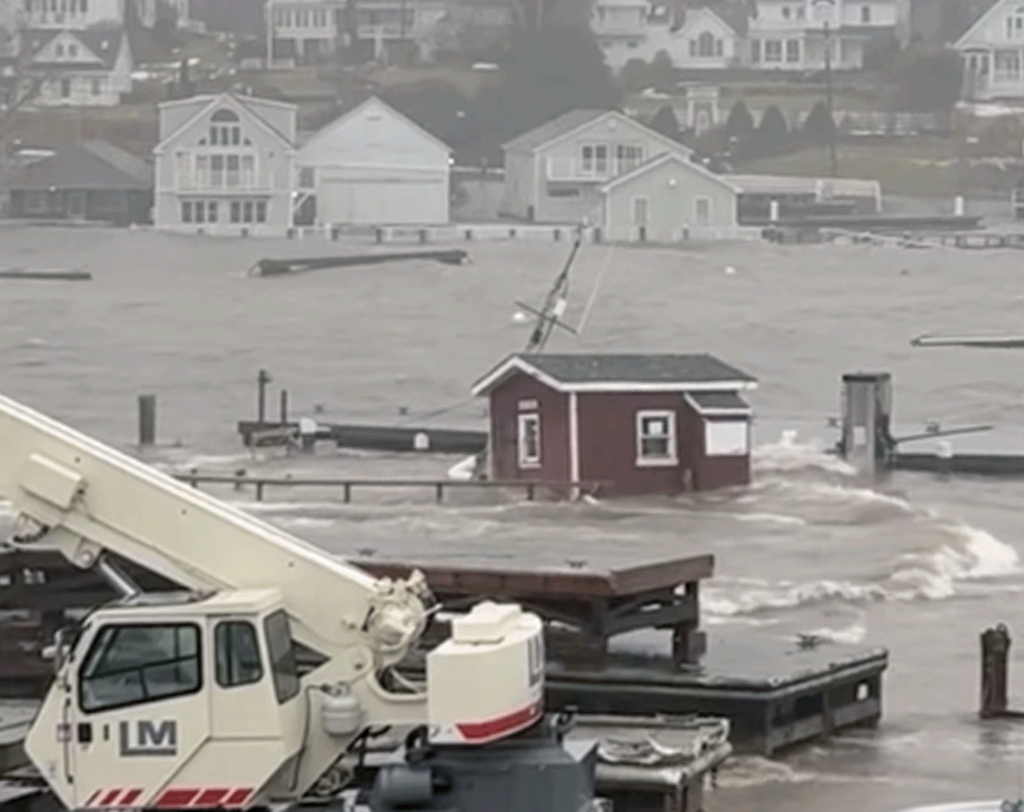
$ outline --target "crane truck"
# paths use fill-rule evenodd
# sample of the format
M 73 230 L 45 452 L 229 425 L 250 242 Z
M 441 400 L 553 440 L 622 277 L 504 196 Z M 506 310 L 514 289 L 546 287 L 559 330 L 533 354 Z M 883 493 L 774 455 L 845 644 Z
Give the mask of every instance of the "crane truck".
M 369 733 L 387 728 L 407 733 L 404 756 L 380 767 L 361 798 L 375 812 L 397 809 L 457 812 L 585 812 L 610 808 L 594 794 L 592 755 L 574 755 L 562 741 L 564 719 L 543 712 L 544 654 L 541 619 L 515 605 L 484 601 L 453 620 L 450 638 L 426 654 L 425 680 L 419 682 L 395 670 L 419 639 L 436 608 L 421 573 L 402 580 L 378 579 L 285 532 L 10 399 L 0 397 L 0 496 L 11 502 L 17 517 L 9 546 L 14 549 L 59 551 L 74 566 L 99 572 L 121 596 L 56 635 L 53 648 L 55 676 L 25 740 L 25 752 L 52 792 L 66 809 L 246 810 L 340 807 L 353 778 L 352 751 Z M 146 593 L 129 575 L 126 561 L 173 581 L 181 590 Z

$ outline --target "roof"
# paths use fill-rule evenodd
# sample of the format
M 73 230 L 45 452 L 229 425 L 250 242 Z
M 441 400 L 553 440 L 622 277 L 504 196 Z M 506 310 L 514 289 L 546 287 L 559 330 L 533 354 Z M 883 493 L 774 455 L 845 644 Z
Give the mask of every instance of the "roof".
M 297 105 L 268 99 L 237 95 L 225 92 L 218 94 L 205 94 L 161 102 L 158 106 L 158 111 L 173 107 L 194 105 L 197 111 L 176 129 L 171 132 L 154 147 L 154 154 L 160 154 L 166 150 L 166 145 L 174 142 L 215 106 L 226 106 L 247 117 L 285 144 L 289 151 L 294 151 L 295 147 L 290 138 L 262 116 L 254 104 L 247 103 L 247 99 L 252 99 L 260 105 L 288 110 L 297 116 Z
M 690 5 L 686 9 L 687 13 L 700 10 L 707 10 L 716 16 L 739 36 L 743 36 L 747 34 L 750 15 L 749 9 L 738 3 L 719 0 L 708 0 L 703 3 L 699 1 Z
M 452 147 L 428 131 L 416 122 L 376 96 L 372 96 L 343 113 L 323 127 L 301 144 L 305 148 L 315 143 L 364 109 L 376 106 L 405 122 L 424 138 L 432 142 L 447 153 L 451 153 Z
M 676 153 L 669 152 L 657 155 L 628 172 L 616 177 L 601 187 L 601 191 L 606 193 L 615 187 L 636 178 L 666 163 L 674 162 L 736 193 L 740 191 L 727 177 L 716 174 L 683 156 Z
M 75 38 L 102 62 L 102 69 L 113 70 L 120 55 L 125 34 L 124 29 L 102 26 L 93 28 L 78 30 L 54 29 L 34 29 L 26 31 L 22 36 L 28 39 L 32 44 L 32 51 L 35 55 L 63 34 Z M 33 61 L 32 68 L 51 68 L 57 70 L 97 70 L 101 67 L 92 61 L 74 62 L 63 61 L 55 62 L 43 62 Z M 107 48 L 101 47 L 106 42 Z
M 53 155 L 24 166 L 12 176 L 8 184 L 10 189 L 20 191 L 46 191 L 52 187 L 85 190 L 151 190 L 154 185 L 153 169 L 147 162 L 106 142 L 88 141 L 58 148 Z
M 541 125 L 518 136 L 502 145 L 505 151 L 531 152 L 555 139 L 568 134 L 607 115 L 613 111 L 594 109 L 575 109 L 567 112 Z
M 749 414 L 751 410 L 749 405 L 735 391 L 709 391 L 688 393 L 684 396 L 692 408 L 700 414 L 708 416 L 738 414 Z
M 953 43 L 954 48 L 958 47 L 966 40 L 992 16 L 993 16 L 998 8 L 1004 4 L 1004 0 L 961 0 L 962 4 L 959 9 L 962 15 L 955 23 L 955 27 L 950 30 L 943 32 L 947 41 Z
M 535 378 L 554 390 L 564 392 L 611 392 L 724 391 L 756 388 L 756 379 L 708 354 L 516 354 L 497 365 L 472 387 L 473 395 L 485 394 L 512 375 L 522 373 Z

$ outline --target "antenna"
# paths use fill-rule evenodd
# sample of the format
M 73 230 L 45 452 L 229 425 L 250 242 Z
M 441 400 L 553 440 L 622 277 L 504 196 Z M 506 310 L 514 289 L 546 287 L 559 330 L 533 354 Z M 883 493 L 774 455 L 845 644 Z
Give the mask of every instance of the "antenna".
M 567 308 L 569 285 L 569 273 L 580 248 L 583 237 L 583 227 L 577 227 L 576 238 L 569 256 L 561 272 L 556 278 L 543 303 L 538 309 L 517 300 L 516 305 L 537 317 L 537 321 L 525 348 L 524 353 L 541 353 L 556 326 L 577 336 L 578 330 L 560 320 Z

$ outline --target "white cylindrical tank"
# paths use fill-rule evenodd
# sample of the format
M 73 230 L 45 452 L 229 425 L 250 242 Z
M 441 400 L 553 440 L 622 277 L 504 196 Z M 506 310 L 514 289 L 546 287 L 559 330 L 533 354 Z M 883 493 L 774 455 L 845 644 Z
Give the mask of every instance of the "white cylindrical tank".
M 324 731 L 330 736 L 346 737 L 354 734 L 359 731 L 362 726 L 362 709 L 357 699 L 349 694 L 339 694 L 325 696 L 321 709 L 321 718 Z

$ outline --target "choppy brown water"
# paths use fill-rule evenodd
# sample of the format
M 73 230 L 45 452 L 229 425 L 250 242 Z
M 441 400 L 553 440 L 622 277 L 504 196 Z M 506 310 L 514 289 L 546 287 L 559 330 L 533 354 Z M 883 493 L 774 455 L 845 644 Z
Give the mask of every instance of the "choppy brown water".
M 569 557 L 624 562 L 703 551 L 717 553 L 719 574 L 706 591 L 705 610 L 714 629 L 741 628 L 783 638 L 800 631 L 821 631 L 839 641 L 887 645 L 892 654 L 883 727 L 796 752 L 780 762 L 737 759 L 710 800 L 714 809 L 883 811 L 920 802 L 1013 794 L 1024 769 L 1024 729 L 976 722 L 978 632 L 997 621 L 1015 626 L 1024 584 L 1018 558 L 1024 483 L 901 475 L 881 484 L 865 483 L 809 446 L 788 446 L 761 435 L 755 484 L 749 491 L 694 500 L 558 505 L 492 504 L 467 497 L 449 508 L 430 505 L 428 493 L 370 494 L 346 508 L 330 493 L 280 493 L 258 511 L 267 518 L 332 550 L 556 562 Z M 160 451 L 159 462 L 218 469 L 238 466 L 376 475 L 442 475 L 454 460 L 324 452 L 313 460 L 248 459 L 240 452 L 233 421 L 254 411 L 254 375 L 263 366 L 289 389 L 296 414 L 320 404 L 330 418 L 397 420 L 400 406 L 413 416 L 467 400 L 470 382 L 526 339 L 526 328 L 512 320 L 515 298 L 540 299 L 565 256 L 564 242 L 472 243 L 473 264 L 456 268 L 423 263 L 318 272 L 292 278 L 251 279 L 244 272 L 259 257 L 361 250 L 360 246 L 183 238 L 140 232 L 2 227 L 0 231 L 0 266 L 82 267 L 96 274 L 93 283 L 0 283 L 0 390 L 111 443 L 128 446 L 134 437 L 134 395 L 145 390 L 159 395 L 161 438 L 180 447 Z M 860 367 L 894 372 L 899 420 L 1023 423 L 1024 355 L 910 348 L 909 338 L 924 331 L 1019 330 L 1024 302 L 1020 255 L 1013 252 L 908 251 L 869 247 L 736 245 L 676 250 L 586 247 L 577 264 L 570 321 L 579 322 L 597 277 L 603 281 L 581 339 L 558 335 L 552 349 L 711 351 L 762 380 L 752 400 L 761 415 L 819 417 L 836 412 L 839 374 Z M 450 426 L 480 423 L 480 404 L 471 403 L 445 416 Z M 1024 677 L 1017 676 L 1015 693 L 1024 704 Z

